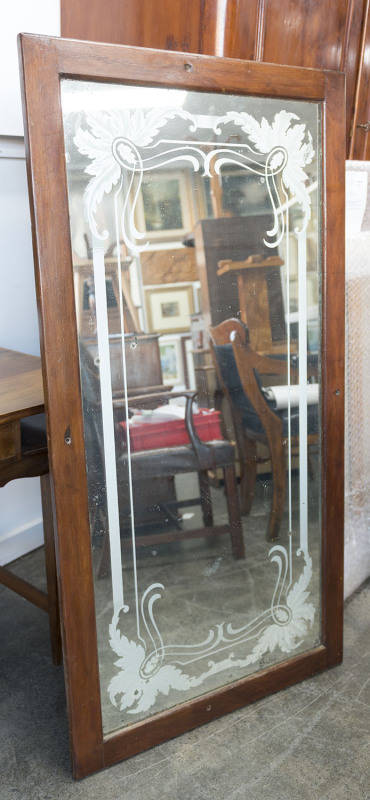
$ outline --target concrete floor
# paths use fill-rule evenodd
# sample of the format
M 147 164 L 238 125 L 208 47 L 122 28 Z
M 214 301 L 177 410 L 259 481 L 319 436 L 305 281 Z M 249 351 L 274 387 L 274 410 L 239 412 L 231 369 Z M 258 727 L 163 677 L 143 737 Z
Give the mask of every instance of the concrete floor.
M 343 665 L 236 712 L 77 783 L 71 777 L 67 721 L 62 667 L 54 668 L 50 660 L 47 618 L 43 613 L 3 587 L 0 587 L 0 635 L 2 643 L 0 657 L 0 768 L 2 800 L 62 800 L 66 799 L 111 800 L 237 800 L 288 800 L 308 798 L 312 800 L 370 800 L 370 580 L 346 602 L 344 641 L 345 645 Z M 37 551 L 23 558 L 20 571 L 42 582 L 42 551 Z

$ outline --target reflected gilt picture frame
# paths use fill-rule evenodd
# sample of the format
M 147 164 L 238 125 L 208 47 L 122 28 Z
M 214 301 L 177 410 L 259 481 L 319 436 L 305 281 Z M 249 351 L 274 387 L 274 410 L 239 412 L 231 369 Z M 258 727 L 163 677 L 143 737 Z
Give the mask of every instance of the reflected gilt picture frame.
M 53 490 L 59 591 L 63 634 L 63 650 L 73 772 L 74 778 L 81 778 L 290 685 L 340 662 L 342 655 L 343 559 L 344 301 L 344 183 L 345 139 L 344 76 L 340 73 L 122 46 L 97 44 L 22 34 L 19 40 L 29 188 L 48 434 L 49 459 Z M 136 721 L 134 717 L 105 734 L 103 729 L 97 624 L 96 620 L 84 424 L 87 400 L 81 389 L 81 368 L 74 302 L 73 262 L 69 221 L 67 170 L 61 96 L 61 87 L 65 80 L 89 81 L 101 89 L 104 85 L 160 87 L 234 98 L 236 115 L 238 99 L 246 97 L 318 104 L 322 122 L 319 145 L 321 153 L 320 239 L 321 293 L 320 365 L 321 381 L 320 410 L 321 438 L 321 533 L 320 606 L 321 638 L 306 650 L 282 650 L 279 662 L 266 666 L 263 656 L 256 660 L 256 671 L 230 682 L 221 680 L 217 687 L 186 699 L 178 698 L 157 713 L 149 713 Z M 168 303 L 161 321 L 176 318 L 176 289 L 149 292 L 151 315 L 154 297 Z M 166 333 L 183 330 L 182 325 L 161 328 Z M 311 147 L 296 130 L 300 147 Z M 275 618 L 275 632 L 288 620 Z M 89 206 L 92 218 L 98 209 L 94 199 Z M 271 168 L 281 169 L 281 152 Z M 125 149 L 126 158 L 132 159 L 132 151 Z M 133 346 L 139 349 L 140 341 L 134 337 Z M 213 655 L 206 668 L 212 671 Z M 92 142 L 85 130 L 85 144 Z M 229 628 L 224 637 L 236 633 Z M 258 129 L 266 130 L 266 120 Z M 203 166 L 208 156 L 202 152 Z

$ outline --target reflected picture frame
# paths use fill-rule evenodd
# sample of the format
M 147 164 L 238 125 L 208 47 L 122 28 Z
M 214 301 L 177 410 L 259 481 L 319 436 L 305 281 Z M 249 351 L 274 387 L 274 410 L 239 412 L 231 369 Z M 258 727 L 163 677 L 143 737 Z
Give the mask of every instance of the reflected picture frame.
M 184 171 L 180 171 L 176 178 L 169 172 L 156 177 L 155 189 L 143 182 L 140 192 L 137 205 L 137 221 L 138 227 L 146 231 L 148 241 L 154 243 L 160 238 L 163 241 L 177 240 L 184 237 L 191 228 L 194 222 L 194 214 L 191 191 L 189 185 L 189 177 Z M 175 220 L 171 226 L 168 219 L 169 213 L 166 209 L 170 209 L 175 205 L 175 214 L 172 210 L 172 215 Z M 159 196 L 154 209 L 151 208 L 156 190 Z M 179 225 L 175 224 L 177 217 Z
M 176 386 L 184 383 L 185 379 L 182 349 L 182 342 L 179 336 L 164 335 L 159 337 L 159 347 L 163 379 L 164 383 Z
M 155 331 L 161 334 L 170 333 L 178 333 L 188 331 L 190 327 L 190 316 L 193 312 L 194 308 L 193 301 L 193 286 L 179 286 L 164 287 L 152 289 L 145 289 L 148 321 L 149 329 L 151 332 Z
M 73 776 L 79 779 L 287 686 L 340 662 L 342 656 L 344 459 L 343 453 L 344 407 L 344 207 L 345 119 L 343 74 L 172 52 L 162 52 L 21 34 L 19 41 L 28 173 L 49 449 L 49 459 L 53 490 L 59 591 L 63 634 L 63 648 Z M 322 159 L 321 236 L 322 258 L 321 297 L 321 330 L 322 520 L 321 599 L 322 637 L 318 646 L 243 678 L 109 734 L 103 734 L 91 550 L 78 341 L 74 305 L 72 259 L 60 90 L 60 81 L 66 77 L 90 81 L 161 86 L 198 91 L 318 102 L 322 111 Z M 51 224 L 50 209 L 57 210 L 57 224 Z

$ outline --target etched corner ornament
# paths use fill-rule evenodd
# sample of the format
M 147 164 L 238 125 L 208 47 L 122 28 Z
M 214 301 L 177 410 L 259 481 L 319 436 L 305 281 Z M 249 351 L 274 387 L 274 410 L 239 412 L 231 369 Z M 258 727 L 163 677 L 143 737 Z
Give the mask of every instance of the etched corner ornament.
M 305 124 L 294 124 L 299 118 L 296 114 L 282 110 L 276 113 L 272 125 L 263 117 L 260 123 L 248 113 L 231 111 L 212 122 L 213 133 L 220 134 L 223 125 L 229 134 L 231 126 L 246 133 L 247 142 L 233 145 L 212 141 L 197 141 L 163 138 L 163 130 L 172 119 L 181 118 L 188 124 L 189 135 L 205 127 L 204 120 L 182 109 L 152 109 L 146 112 L 139 109 L 134 111 L 122 110 L 91 112 L 86 115 L 86 129 L 80 125 L 74 138 L 74 143 L 80 153 L 88 157 L 91 162 L 85 169 L 85 173 L 92 176 L 84 191 L 84 212 L 92 232 L 96 237 L 105 240 L 108 236 L 108 230 L 99 230 L 95 216 L 101 200 L 117 186 L 116 197 L 121 193 L 125 177 L 123 209 L 120 222 L 122 237 L 128 248 L 134 253 L 144 249 L 148 244 L 138 245 L 145 237 L 145 233 L 137 229 L 134 219 L 144 173 L 175 163 L 190 165 L 196 173 L 202 168 L 204 175 L 220 174 L 223 165 L 232 165 L 266 179 L 275 224 L 266 234 L 265 245 L 276 248 L 284 235 L 285 225 L 280 193 L 288 200 L 288 192 L 301 207 L 303 214 L 302 231 L 306 228 L 311 214 L 311 199 L 306 185 L 308 178 L 304 168 L 312 162 L 314 155 L 312 137 Z
M 207 639 L 200 643 L 179 645 L 165 644 L 154 619 L 153 606 L 155 600 L 159 599 L 164 588 L 161 584 L 153 584 L 144 593 L 141 604 L 141 620 L 146 632 L 146 639 L 138 632 L 137 640 L 130 640 L 119 632 L 119 612 L 114 615 L 109 630 L 111 647 L 120 658 L 114 663 L 120 670 L 111 680 L 108 689 L 111 702 L 122 711 L 132 714 L 147 711 L 155 702 L 158 694 L 169 695 L 171 690 L 185 691 L 201 685 L 208 678 L 231 668 L 244 668 L 262 661 L 265 655 L 279 648 L 284 653 L 289 653 L 299 647 L 314 619 L 315 611 L 313 604 L 308 602 L 309 594 L 308 588 L 312 575 L 312 561 L 308 554 L 304 555 L 305 566 L 297 582 L 291 585 L 291 555 L 284 547 L 276 546 L 270 550 L 270 560 L 278 565 L 278 574 L 270 607 L 244 626 L 236 629 L 229 623 L 221 622 L 209 631 Z M 189 675 L 189 667 L 207 661 L 207 667 L 199 675 Z M 252 651 L 246 655 L 241 650 L 250 643 L 254 644 Z

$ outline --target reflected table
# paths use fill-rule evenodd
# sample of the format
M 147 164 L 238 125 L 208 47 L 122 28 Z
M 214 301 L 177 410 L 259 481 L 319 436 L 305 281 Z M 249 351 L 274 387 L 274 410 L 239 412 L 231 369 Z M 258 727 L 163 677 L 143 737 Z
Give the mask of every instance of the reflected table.
M 50 629 L 52 656 L 55 665 L 61 662 L 61 642 L 57 587 L 54 535 L 51 502 L 48 455 L 45 426 L 43 389 L 40 358 L 0 347 L 0 487 L 5 486 L 10 480 L 29 477 L 40 477 L 44 531 L 47 592 L 42 591 L 4 567 L 0 566 L 0 583 L 6 586 L 48 613 Z

